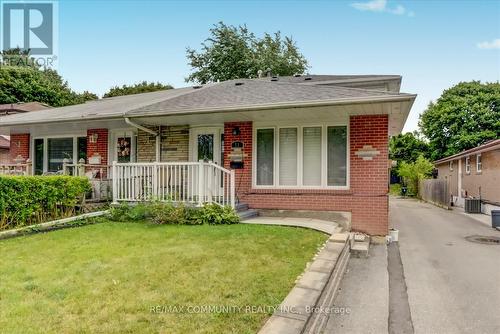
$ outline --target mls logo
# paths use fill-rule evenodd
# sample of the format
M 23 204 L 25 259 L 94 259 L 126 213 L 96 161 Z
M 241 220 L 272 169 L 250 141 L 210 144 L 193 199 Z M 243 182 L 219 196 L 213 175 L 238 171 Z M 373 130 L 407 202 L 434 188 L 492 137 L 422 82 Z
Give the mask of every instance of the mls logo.
M 52 55 L 54 52 L 54 3 L 41 3 L 37 2 L 29 3 L 10 3 L 2 3 L 2 50 L 17 48 L 30 51 L 30 55 Z

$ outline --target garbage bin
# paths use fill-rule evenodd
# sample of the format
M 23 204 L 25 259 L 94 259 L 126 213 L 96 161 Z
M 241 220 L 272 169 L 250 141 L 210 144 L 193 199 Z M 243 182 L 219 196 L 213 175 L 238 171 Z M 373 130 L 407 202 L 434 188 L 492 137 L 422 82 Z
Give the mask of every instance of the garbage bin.
M 492 223 L 492 228 L 495 228 L 500 227 L 500 210 L 493 210 L 491 211 Z

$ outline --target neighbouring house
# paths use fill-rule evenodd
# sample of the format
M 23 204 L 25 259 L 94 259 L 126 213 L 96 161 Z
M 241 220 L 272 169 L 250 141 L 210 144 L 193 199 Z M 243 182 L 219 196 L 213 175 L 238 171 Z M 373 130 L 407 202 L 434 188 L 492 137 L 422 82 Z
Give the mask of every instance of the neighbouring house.
M 251 208 L 277 210 L 302 210 L 339 212 L 350 218 L 352 229 L 375 235 L 387 235 L 388 228 L 388 139 L 402 130 L 416 95 L 400 93 L 401 76 L 389 75 L 306 75 L 302 76 L 234 80 L 198 86 L 96 100 L 82 104 L 5 117 L 0 120 L 0 133 L 11 136 L 11 157 L 21 156 L 33 161 L 33 171 L 37 174 L 56 172 L 62 169 L 64 162 L 84 161 L 89 164 L 114 165 L 109 171 L 113 184 L 114 201 L 138 201 L 153 197 L 196 203 L 206 200 L 232 204 L 244 203 Z
M 10 162 L 10 140 L 5 137 L 5 136 L 0 135 L 0 164 L 9 164 Z
M 4 104 L 0 104 L 0 117 L 3 116 L 15 114 L 41 110 L 48 109 L 51 107 L 47 105 L 42 103 L 36 102 L 19 102 L 21 103 Z
M 438 170 L 438 178 L 447 180 L 450 200 L 455 206 L 463 207 L 466 198 L 480 198 L 482 205 L 482 212 L 491 215 L 491 210 L 496 210 L 500 209 L 500 139 L 496 139 L 487 142 L 479 146 L 439 160 L 435 161 L 435 165 Z

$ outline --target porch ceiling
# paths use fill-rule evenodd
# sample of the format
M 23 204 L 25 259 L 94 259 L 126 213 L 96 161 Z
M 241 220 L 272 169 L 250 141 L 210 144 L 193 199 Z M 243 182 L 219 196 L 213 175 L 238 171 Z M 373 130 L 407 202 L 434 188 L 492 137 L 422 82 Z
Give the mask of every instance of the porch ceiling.
M 214 125 L 221 124 L 225 122 L 250 121 L 263 123 L 268 122 L 293 122 L 300 123 L 320 121 L 327 121 L 338 122 L 347 121 L 351 115 L 368 115 L 385 114 L 389 115 L 389 135 L 395 135 L 401 132 L 410 110 L 413 100 L 405 100 L 407 101 L 350 104 L 342 105 L 310 107 L 280 108 L 271 109 L 253 110 L 210 112 L 202 113 L 204 112 L 191 113 L 180 115 L 170 115 L 139 117 L 134 117 L 134 122 L 149 126 L 187 125 L 195 126 L 202 125 Z

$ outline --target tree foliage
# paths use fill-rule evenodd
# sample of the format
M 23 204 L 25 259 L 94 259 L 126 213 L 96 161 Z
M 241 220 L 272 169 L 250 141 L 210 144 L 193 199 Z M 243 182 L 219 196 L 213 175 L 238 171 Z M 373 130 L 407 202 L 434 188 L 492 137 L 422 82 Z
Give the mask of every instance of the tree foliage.
M 462 82 L 444 92 L 436 103 L 430 103 L 428 107 L 420 117 L 419 125 L 423 133 L 429 140 L 431 156 L 434 160 L 455 154 L 461 151 L 475 147 L 491 139 L 500 138 L 500 83 L 482 83 L 478 81 L 471 82 Z
M 307 61 L 300 51 L 291 37 L 282 37 L 279 31 L 273 34 L 264 33 L 263 38 L 257 38 L 245 25 L 236 27 L 219 22 L 210 31 L 210 36 L 201 45 L 201 52 L 188 47 L 187 54 L 188 61 L 193 71 L 186 79 L 187 82 L 207 83 L 242 78 L 254 78 L 258 76 L 258 71 L 269 72 L 275 75 L 285 76 L 305 73 L 308 67 Z
M 137 94 L 171 89 L 174 88 L 170 85 L 165 85 L 158 82 L 158 83 L 143 81 L 143 82 L 132 85 L 124 85 L 120 87 L 116 86 L 111 88 L 108 92 L 103 95 L 104 98 L 109 97 Z
M 2 57 L 0 65 L 0 104 L 24 102 L 38 102 L 47 104 L 54 107 L 58 107 L 83 103 L 89 100 L 98 99 L 97 95 L 86 91 L 80 95 L 69 88 L 68 84 L 54 69 L 39 67 L 30 55 L 29 50 L 23 50 L 19 48 L 5 50 L 0 53 Z
M 88 100 L 97 99 L 97 95 L 87 92 L 83 94 L 79 94 L 71 90 L 68 85 L 56 71 L 51 69 L 37 69 L 27 66 L 0 66 L 0 104 L 24 102 L 40 102 L 54 107 L 58 107 L 83 103 Z
M 398 174 L 403 178 L 405 182 L 408 187 L 408 191 L 410 194 L 414 194 L 418 196 L 418 184 L 420 180 L 430 177 L 434 168 L 433 164 L 428 160 L 421 155 L 413 162 L 409 163 L 404 161 L 399 165 L 398 170 Z
M 390 148 L 389 153 L 390 159 L 395 160 L 399 162 L 406 162 L 410 163 L 415 162 L 420 155 L 422 155 L 427 158 L 429 158 L 429 149 L 428 144 L 421 136 L 418 131 L 415 131 L 397 135 L 390 138 Z

